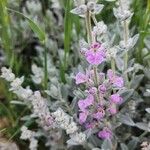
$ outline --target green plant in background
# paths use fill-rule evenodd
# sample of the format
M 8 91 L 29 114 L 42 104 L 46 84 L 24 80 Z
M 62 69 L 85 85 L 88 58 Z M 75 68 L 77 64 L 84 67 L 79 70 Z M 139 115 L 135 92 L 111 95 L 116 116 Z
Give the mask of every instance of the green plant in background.
M 67 70 L 68 70 L 68 59 L 71 47 L 70 48 L 72 31 L 73 18 L 71 13 L 70 12 L 70 11 L 72 7 L 72 1 L 68 0 L 66 0 L 64 4 L 65 10 L 64 28 L 64 56 L 63 63 L 62 61 L 60 66 L 61 72 L 61 79 L 63 83 L 66 83 L 66 79 L 65 75 Z
M 10 22 L 10 18 L 7 11 L 7 0 L 3 0 L 1 1 L 0 2 L 0 28 L 1 38 L 2 46 L 4 47 L 2 47 L 5 51 L 7 59 L 7 63 L 11 66 L 13 65 L 10 64 L 11 60 L 11 59 L 13 55 L 13 51 L 12 38 L 11 33 Z
M 137 60 L 137 62 L 141 64 L 150 65 L 149 63 L 150 55 L 150 51 L 149 53 L 150 48 L 146 46 L 149 45 L 147 44 L 149 43 L 145 44 L 145 40 L 148 36 L 149 38 L 150 32 L 150 23 L 149 25 L 150 21 L 150 0 L 144 1 L 136 1 L 136 0 L 133 2 L 133 6 L 134 12 L 135 12 L 133 17 L 132 24 L 136 23 L 137 25 L 138 23 L 137 29 L 140 34 L 138 46 L 136 51 L 135 56 Z M 147 51 L 144 50 L 145 46 L 147 49 Z

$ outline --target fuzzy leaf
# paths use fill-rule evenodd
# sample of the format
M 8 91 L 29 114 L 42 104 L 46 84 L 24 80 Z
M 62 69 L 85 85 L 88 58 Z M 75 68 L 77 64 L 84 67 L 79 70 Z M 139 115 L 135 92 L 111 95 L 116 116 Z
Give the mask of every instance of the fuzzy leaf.
M 117 68 L 121 71 L 123 71 L 124 67 L 124 62 L 122 58 L 118 55 L 118 57 L 117 55 L 115 59 Z
M 9 103 L 13 104 L 18 105 L 26 105 L 24 102 L 15 100 L 13 100 Z
M 105 150 L 111 150 L 112 148 L 112 144 L 110 140 L 105 140 L 102 145 L 102 149 Z
M 138 87 L 144 76 L 143 74 L 141 75 L 137 75 L 132 79 L 131 84 L 131 88 L 136 89 Z
M 149 113 L 150 113 L 150 108 L 146 108 L 145 110 Z
M 137 123 L 136 122 L 136 127 L 138 127 L 138 128 L 146 131 L 150 131 L 150 127 L 149 129 L 148 124 L 141 122 Z
M 120 93 L 123 98 L 124 102 L 126 102 L 132 95 L 134 91 L 133 89 L 128 89 L 130 90 L 126 89 L 120 92 Z
M 133 137 L 133 138 L 128 144 L 128 149 L 131 150 L 135 150 L 136 147 L 139 140 L 137 137 Z
M 131 126 L 135 126 L 135 124 L 131 117 L 130 118 L 129 114 L 125 114 L 127 115 L 120 115 L 119 118 L 120 122 L 122 122 L 124 124 Z
M 121 143 L 121 150 L 128 150 L 128 147 L 123 143 Z

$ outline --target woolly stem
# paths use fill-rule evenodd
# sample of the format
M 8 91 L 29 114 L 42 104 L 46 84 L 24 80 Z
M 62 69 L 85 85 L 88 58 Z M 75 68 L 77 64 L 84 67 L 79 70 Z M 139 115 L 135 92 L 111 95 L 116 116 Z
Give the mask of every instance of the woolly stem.
M 91 15 L 89 11 L 87 11 L 85 22 L 86 22 L 87 36 L 88 43 L 91 44 L 92 42 L 92 35 L 91 22 Z
M 97 66 L 94 66 L 93 68 L 94 72 L 95 82 L 96 87 L 98 87 L 99 82 L 98 79 L 97 70 Z
M 129 85 L 128 73 L 126 71 L 128 67 L 128 53 L 127 48 L 124 55 L 124 66 L 125 78 L 127 88 Z M 128 24 L 126 20 L 123 21 L 123 22 L 124 36 L 123 34 L 124 38 L 124 40 L 126 47 L 128 43 L 129 30 L 128 32 L 129 28 L 128 30 Z M 122 12 L 123 10 L 123 8 L 121 0 L 119 0 L 120 5 Z

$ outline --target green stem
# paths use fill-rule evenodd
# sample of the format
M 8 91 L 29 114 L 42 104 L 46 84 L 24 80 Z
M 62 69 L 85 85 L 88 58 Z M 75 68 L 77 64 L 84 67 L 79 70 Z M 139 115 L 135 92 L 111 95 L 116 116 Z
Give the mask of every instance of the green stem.
M 148 131 L 144 131 L 139 137 L 139 139 L 141 139 L 148 134 Z
M 6 56 L 6 61 L 9 66 L 10 66 L 10 62 L 12 55 L 12 48 L 11 33 L 10 22 L 8 13 L 6 8 L 7 6 L 7 1 L 3 0 L 1 0 L 0 3 L 0 25 L 2 28 L 0 30 L 2 45 L 3 49 L 4 49 Z
M 48 77 L 47 64 L 47 54 L 46 41 L 44 41 L 44 47 L 45 45 L 44 54 L 44 89 L 47 90 L 47 85 L 48 87 L 47 81 L 48 83 Z
M 115 69 L 116 71 L 115 66 L 115 59 L 113 57 L 111 60 L 111 68 L 115 74 Z

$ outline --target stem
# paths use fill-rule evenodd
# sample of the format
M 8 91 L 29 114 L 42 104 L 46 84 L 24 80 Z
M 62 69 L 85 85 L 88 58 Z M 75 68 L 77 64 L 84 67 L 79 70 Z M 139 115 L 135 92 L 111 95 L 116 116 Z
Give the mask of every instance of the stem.
M 47 85 L 48 77 L 47 64 L 47 53 L 46 42 L 44 41 L 45 48 L 44 53 L 44 89 L 47 90 Z
M 127 87 L 129 83 L 128 74 L 126 71 L 128 67 L 128 53 L 127 49 L 126 49 L 124 57 L 124 72 L 126 72 L 125 75 L 126 85 Z M 128 39 L 128 25 L 125 19 L 124 24 L 124 37 L 125 45 L 129 44 L 127 43 Z
M 94 14 L 92 16 L 93 21 L 96 26 L 98 25 L 98 23 Z
M 85 22 L 86 21 L 87 37 L 88 43 L 91 44 L 92 42 L 92 35 L 91 22 L 91 15 L 89 11 L 87 11 Z
M 141 139 L 148 134 L 148 131 L 144 131 L 139 137 L 139 139 Z
M 111 68 L 115 74 L 115 69 L 116 71 L 115 66 L 115 59 L 113 57 L 111 60 Z
M 124 72 L 126 72 L 125 75 L 126 86 L 130 86 L 127 84 L 129 84 L 128 73 L 126 71 L 128 67 L 128 53 L 127 48 L 124 55 Z M 128 32 L 129 28 L 128 30 L 128 24 L 126 20 L 123 21 L 124 35 L 123 34 L 124 38 L 125 45 L 129 44 L 126 42 L 128 42 L 129 30 Z M 122 12 L 124 8 L 123 8 L 121 0 L 119 0 L 119 2 Z
M 97 70 L 97 66 L 94 66 L 93 69 L 94 70 L 95 82 L 96 87 L 98 87 L 99 82 L 98 79 Z

